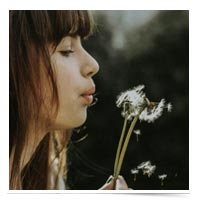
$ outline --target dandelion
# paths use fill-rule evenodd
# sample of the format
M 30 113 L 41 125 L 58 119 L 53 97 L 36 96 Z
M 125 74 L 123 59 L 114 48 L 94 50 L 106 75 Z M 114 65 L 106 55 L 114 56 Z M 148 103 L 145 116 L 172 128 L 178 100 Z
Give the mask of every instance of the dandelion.
M 161 174 L 163 175 L 158 175 L 158 179 L 162 180 L 161 181 L 161 186 L 165 185 L 164 184 L 164 179 L 168 178 L 167 177 L 167 174 Z
M 138 143 L 139 140 L 139 135 L 141 135 L 141 132 L 138 128 L 137 130 L 134 130 L 135 135 L 136 133 L 136 139 Z
M 117 107 L 122 108 L 122 113 L 121 113 L 123 117 L 127 116 L 128 120 L 132 120 L 135 116 L 139 115 L 139 119 L 142 121 L 146 121 L 149 123 L 153 122 L 161 116 L 163 112 L 164 108 L 167 108 L 168 112 L 171 112 L 172 108 L 172 104 L 170 103 L 169 103 L 165 105 L 165 99 L 161 99 L 161 101 L 159 102 L 152 102 L 147 98 L 145 93 L 141 90 L 143 90 L 145 86 L 144 85 L 140 85 L 135 87 L 120 94 L 117 99 L 116 103 Z
M 135 168 L 136 169 L 131 169 L 131 174 L 135 175 L 134 176 L 134 181 L 136 181 L 136 177 L 139 172 L 139 170 Z
M 135 87 L 120 94 L 117 99 L 116 103 L 117 107 L 122 108 L 122 112 L 121 113 L 124 118 L 124 123 L 122 131 L 119 142 L 115 160 L 114 169 L 114 173 L 113 175 L 116 179 L 120 172 L 124 157 L 130 138 L 138 119 L 141 121 L 145 121 L 149 123 L 152 123 L 162 115 L 164 108 L 167 108 L 169 112 L 170 110 L 171 112 L 172 106 L 169 102 L 166 106 L 165 101 L 166 100 L 162 98 L 160 102 L 152 102 L 147 98 L 145 93 L 143 92 L 144 86 L 145 85 L 140 85 Z M 127 124 L 127 121 L 132 121 L 125 139 L 125 141 L 124 138 Z M 138 137 L 141 133 L 136 130 L 137 131 L 133 133 L 135 133 L 137 137 L 137 141 L 138 141 Z M 122 147 L 123 139 L 124 143 Z

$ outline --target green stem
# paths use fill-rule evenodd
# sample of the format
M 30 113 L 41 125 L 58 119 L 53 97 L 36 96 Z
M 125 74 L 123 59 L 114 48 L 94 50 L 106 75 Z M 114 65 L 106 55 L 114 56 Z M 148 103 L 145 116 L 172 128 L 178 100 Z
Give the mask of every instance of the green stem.
M 116 155 L 115 160 L 114 168 L 114 172 L 113 177 L 116 178 L 117 178 L 116 173 L 117 168 L 120 154 L 121 149 L 122 145 L 122 143 L 125 133 L 127 122 L 127 114 L 124 119 L 124 122 L 122 131 L 119 142 Z
M 115 178 L 116 176 L 117 178 L 120 172 L 123 161 L 125 154 L 130 138 L 131 135 L 138 119 L 139 117 L 139 115 L 137 115 L 133 120 L 127 134 L 124 144 L 122 148 L 122 149 L 119 160 L 117 169 L 116 170 Z

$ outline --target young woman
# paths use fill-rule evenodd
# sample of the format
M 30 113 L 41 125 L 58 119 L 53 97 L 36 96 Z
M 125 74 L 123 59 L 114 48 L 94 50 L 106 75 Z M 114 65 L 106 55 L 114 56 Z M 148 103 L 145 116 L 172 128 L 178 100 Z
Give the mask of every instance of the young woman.
M 85 122 L 87 115 L 87 108 L 93 101 L 93 95 L 95 92 L 95 85 L 92 78 L 98 71 L 99 67 L 97 61 L 81 46 L 81 40 L 91 35 L 93 31 L 93 25 L 91 15 L 86 11 L 10 11 L 9 28 L 10 26 L 9 45 L 10 50 L 9 63 L 9 86 L 10 110 L 9 157 L 10 189 L 66 189 L 66 150 L 67 144 L 70 139 L 72 129 L 81 125 Z M 118 186 L 115 186 L 112 178 L 100 189 L 127 189 L 127 185 L 121 177 L 117 181 Z

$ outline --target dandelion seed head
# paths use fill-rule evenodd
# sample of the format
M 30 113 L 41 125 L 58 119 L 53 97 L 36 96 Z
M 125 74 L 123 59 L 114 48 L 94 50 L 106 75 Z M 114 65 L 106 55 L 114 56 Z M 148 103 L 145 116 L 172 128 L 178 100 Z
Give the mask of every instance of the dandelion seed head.
M 151 108 L 146 107 L 142 112 L 139 117 L 140 120 L 143 121 L 148 121 L 146 122 L 151 123 L 153 122 L 161 116 L 163 112 L 163 110 L 165 106 L 165 99 L 161 99 L 161 101 L 153 106 L 153 108 L 151 105 Z
M 165 104 L 165 99 L 161 99 L 161 101 L 159 102 L 152 102 L 147 98 L 145 94 L 142 90 L 144 89 L 144 85 L 139 85 L 122 93 L 118 96 L 116 103 L 117 107 L 122 108 L 122 113 L 121 113 L 123 117 L 127 117 L 127 120 L 131 120 L 136 116 L 140 115 L 139 116 L 140 121 L 145 121 L 149 123 L 152 123 L 162 115 L 164 108 L 167 108 L 168 112 L 170 112 L 172 108 L 172 107 L 171 103 Z
M 143 104 L 146 104 L 145 99 L 145 94 L 142 90 L 144 89 L 144 85 L 140 85 L 135 87 L 134 88 L 121 93 L 118 97 L 116 103 L 117 107 L 121 108 L 121 107 L 123 108 L 122 115 L 123 117 L 127 116 L 127 119 L 130 120 L 134 117 L 139 114 L 141 107 L 145 105 Z

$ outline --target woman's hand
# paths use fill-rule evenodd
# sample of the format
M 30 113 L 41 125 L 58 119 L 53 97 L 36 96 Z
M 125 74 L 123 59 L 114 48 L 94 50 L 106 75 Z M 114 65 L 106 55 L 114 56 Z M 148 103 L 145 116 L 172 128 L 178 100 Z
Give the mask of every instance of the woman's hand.
M 131 188 L 128 188 L 127 184 L 122 176 L 117 176 L 119 177 L 115 180 L 113 176 L 110 176 L 106 182 L 99 190 L 128 190 Z

